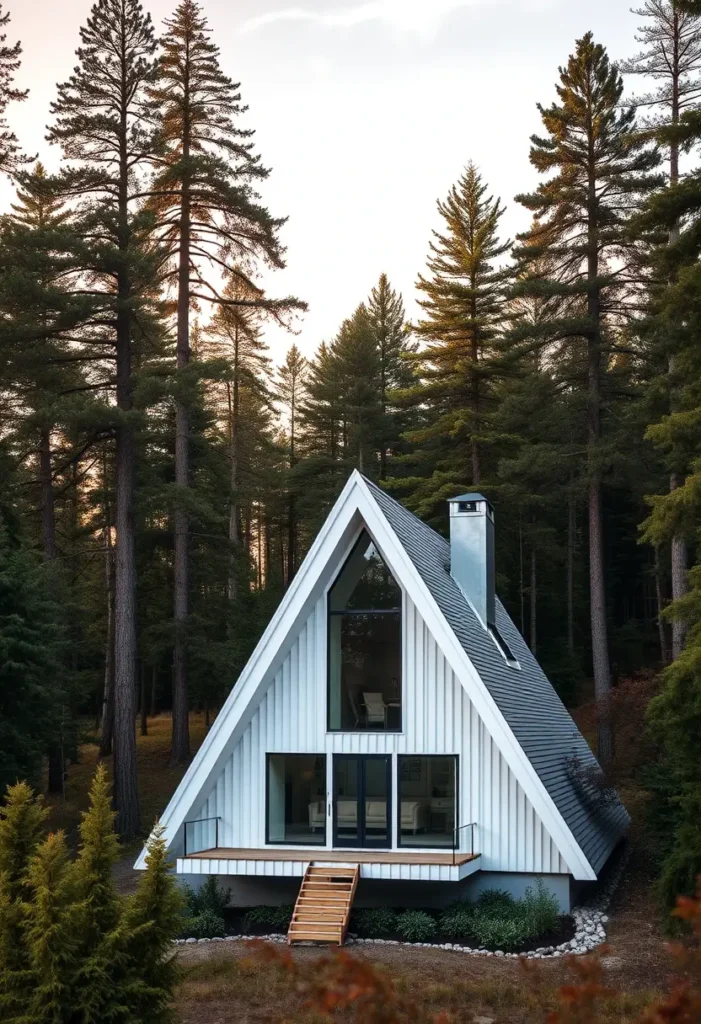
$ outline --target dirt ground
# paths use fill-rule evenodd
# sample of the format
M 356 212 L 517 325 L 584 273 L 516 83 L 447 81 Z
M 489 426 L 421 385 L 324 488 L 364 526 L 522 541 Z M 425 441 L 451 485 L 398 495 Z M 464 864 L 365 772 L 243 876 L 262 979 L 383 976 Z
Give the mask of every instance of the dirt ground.
M 436 1012 L 445 1009 L 458 1024 L 475 1021 L 482 1017 L 497 1024 L 542 1021 L 554 1004 L 556 990 L 571 979 L 571 970 L 563 959 L 539 961 L 539 995 L 534 994 L 518 961 L 465 955 L 444 950 L 381 945 L 348 948 L 354 956 L 369 960 L 389 973 L 400 988 Z M 240 943 L 181 946 L 178 957 L 185 971 L 177 1002 L 179 1024 L 260 1024 L 268 1022 L 319 1020 L 304 1015 L 302 998 L 295 995 L 293 983 L 272 973 L 269 965 L 251 959 L 252 951 Z M 631 856 L 609 911 L 608 950 L 602 957 L 606 983 L 621 993 L 609 1008 L 608 1020 L 622 1022 L 634 1019 L 643 1007 L 668 986 L 675 966 L 662 931 L 662 924 L 651 894 L 654 860 L 637 838 L 633 836 Z M 291 953 L 303 972 L 329 954 L 324 947 L 295 947 Z

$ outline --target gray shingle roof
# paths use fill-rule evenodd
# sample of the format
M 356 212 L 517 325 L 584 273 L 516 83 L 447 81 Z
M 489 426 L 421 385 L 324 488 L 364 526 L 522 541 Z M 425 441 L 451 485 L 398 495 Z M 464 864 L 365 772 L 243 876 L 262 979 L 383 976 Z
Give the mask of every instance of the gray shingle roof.
M 597 801 L 595 792 L 587 782 L 586 770 L 598 767 L 594 755 L 500 601 L 496 601 L 496 625 L 520 664 L 520 670 L 507 665 L 450 574 L 450 546 L 446 540 L 370 481 L 365 479 L 371 492 L 486 686 L 560 812 L 594 871 L 598 874 L 631 820 L 621 801 Z

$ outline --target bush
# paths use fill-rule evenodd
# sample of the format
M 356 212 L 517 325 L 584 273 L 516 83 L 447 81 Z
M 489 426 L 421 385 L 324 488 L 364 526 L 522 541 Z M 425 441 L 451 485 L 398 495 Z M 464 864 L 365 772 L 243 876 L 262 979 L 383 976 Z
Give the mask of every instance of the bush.
M 225 923 L 223 918 L 210 911 L 205 911 L 197 916 L 189 916 L 184 919 L 183 928 L 179 938 L 208 938 L 223 937 L 225 934 Z
M 394 933 L 397 929 L 397 914 L 389 908 L 369 908 L 356 910 L 353 914 L 352 921 L 353 930 L 365 937 L 380 937 L 384 935 Z
M 440 929 L 442 934 L 451 939 L 464 939 L 472 937 L 472 924 L 474 913 L 473 908 L 468 904 L 463 904 L 446 909 L 441 916 L 440 921 Z
M 434 938 L 437 930 L 436 921 L 427 912 L 408 910 L 400 914 L 397 919 L 397 930 L 405 941 L 414 942 L 427 942 Z
M 186 912 L 189 917 L 196 917 L 208 913 L 221 918 L 230 902 L 231 890 L 220 885 L 215 876 L 209 876 L 206 881 L 197 891 L 185 885 Z
M 530 936 L 529 926 L 523 915 L 517 912 L 509 916 L 499 916 L 488 913 L 482 913 L 476 912 L 473 917 L 470 930 L 474 939 L 478 944 L 494 949 L 509 951 L 521 946 Z
M 498 915 L 511 913 L 516 902 L 513 896 L 508 891 L 495 889 L 486 889 L 480 895 L 476 903 L 476 909 L 481 913 L 493 914 Z
M 289 927 L 294 909 L 294 905 L 284 905 L 280 906 L 259 906 L 251 908 L 246 914 L 243 921 L 244 932 L 253 927 L 260 927 L 267 928 L 274 933 L 286 932 Z
M 530 887 L 526 889 L 524 897 L 522 901 L 523 913 L 530 929 L 528 937 L 541 935 L 555 928 L 560 915 L 559 906 L 556 898 L 545 886 L 542 879 L 537 878 L 535 890 Z

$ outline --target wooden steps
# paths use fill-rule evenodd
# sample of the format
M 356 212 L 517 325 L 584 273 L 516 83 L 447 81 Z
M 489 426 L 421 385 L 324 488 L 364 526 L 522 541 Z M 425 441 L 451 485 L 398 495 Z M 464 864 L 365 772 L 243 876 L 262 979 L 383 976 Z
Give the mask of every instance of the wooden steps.
M 322 866 L 311 862 L 307 867 L 297 899 L 288 933 L 288 943 L 304 941 L 343 944 L 346 936 L 353 901 L 359 877 L 359 865 L 348 867 Z

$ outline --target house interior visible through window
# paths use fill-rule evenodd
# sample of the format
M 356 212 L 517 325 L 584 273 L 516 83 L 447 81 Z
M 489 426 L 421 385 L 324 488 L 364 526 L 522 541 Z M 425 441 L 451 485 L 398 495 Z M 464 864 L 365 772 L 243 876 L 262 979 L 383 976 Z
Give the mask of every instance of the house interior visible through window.
M 398 789 L 400 813 L 399 828 L 399 844 L 404 847 L 452 848 L 456 823 L 456 756 L 399 756 L 398 761 Z
M 324 755 L 272 754 L 268 756 L 267 800 L 268 804 L 268 843 L 309 844 L 325 845 L 326 840 L 326 759 Z
M 354 731 L 365 730 L 400 731 L 402 727 L 401 683 L 402 615 L 402 592 L 365 530 L 358 541 L 329 592 L 328 602 L 329 670 L 328 721 L 330 730 Z

